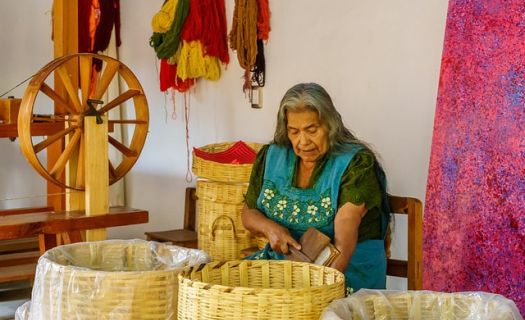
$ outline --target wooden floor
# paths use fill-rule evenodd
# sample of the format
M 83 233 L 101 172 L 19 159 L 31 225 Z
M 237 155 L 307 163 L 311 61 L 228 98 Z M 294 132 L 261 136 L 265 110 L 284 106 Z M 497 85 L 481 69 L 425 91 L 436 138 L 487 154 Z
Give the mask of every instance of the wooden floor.
M 0 320 L 14 319 L 14 316 L 17 308 L 31 298 L 31 284 L 27 281 L 22 281 L 18 282 L 4 283 L 0 284 Z

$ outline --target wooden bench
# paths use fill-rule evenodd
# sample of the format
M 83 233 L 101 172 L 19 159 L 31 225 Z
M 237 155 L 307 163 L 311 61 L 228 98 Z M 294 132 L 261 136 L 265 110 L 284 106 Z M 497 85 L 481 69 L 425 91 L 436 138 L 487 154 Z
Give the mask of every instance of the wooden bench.
M 111 207 L 107 215 L 91 216 L 86 216 L 84 211 L 77 211 L 57 212 L 51 211 L 29 212 L 3 213 L 6 211 L 0 211 L 0 249 L 3 244 L 5 249 L 0 256 L 0 282 L 7 282 L 33 279 L 35 272 L 36 261 L 41 253 L 57 245 L 55 235 L 63 233 L 128 225 L 148 222 L 148 212 L 144 210 L 133 209 L 125 207 Z M 38 251 L 34 251 L 36 242 Z

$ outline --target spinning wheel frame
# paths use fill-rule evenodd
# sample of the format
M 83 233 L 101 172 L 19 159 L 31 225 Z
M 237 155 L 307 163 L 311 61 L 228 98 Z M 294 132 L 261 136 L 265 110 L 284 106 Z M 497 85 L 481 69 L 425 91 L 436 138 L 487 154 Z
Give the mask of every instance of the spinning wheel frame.
M 119 76 L 129 89 L 110 101 L 100 106 L 97 111 L 102 115 L 108 115 L 109 111 L 119 106 L 124 102 L 133 103 L 135 119 L 111 120 L 106 116 L 109 125 L 133 125 L 134 129 L 129 144 L 119 141 L 108 134 L 108 143 L 122 154 L 122 160 L 116 167 L 109 160 L 109 183 L 113 184 L 127 173 L 138 159 L 143 147 L 147 133 L 149 121 L 147 101 L 142 88 L 138 80 L 128 67 L 117 60 L 106 56 L 83 53 L 69 55 L 55 59 L 45 66 L 33 76 L 22 98 L 18 121 L 18 131 L 21 149 L 24 155 L 39 174 L 49 181 L 67 188 L 79 190 L 84 190 L 84 117 L 89 111 L 87 99 L 100 100 L 114 78 Z M 31 133 L 31 124 L 36 121 L 63 122 L 65 128 L 34 145 Z M 40 91 L 57 105 L 61 106 L 64 112 L 47 118 L 34 115 L 35 102 Z M 53 168 L 49 170 L 40 162 L 37 154 L 46 149 L 55 142 L 67 137 L 64 148 Z M 74 177 L 72 185 L 62 182 L 62 176 L 66 166 L 74 154 L 78 160 L 75 172 L 69 172 Z M 44 82 L 54 72 L 55 79 L 60 79 L 67 93 L 65 98 Z M 79 87 L 75 86 L 66 66 L 70 63 L 76 63 L 79 71 Z M 101 60 L 103 67 L 96 81 L 92 81 L 93 59 Z

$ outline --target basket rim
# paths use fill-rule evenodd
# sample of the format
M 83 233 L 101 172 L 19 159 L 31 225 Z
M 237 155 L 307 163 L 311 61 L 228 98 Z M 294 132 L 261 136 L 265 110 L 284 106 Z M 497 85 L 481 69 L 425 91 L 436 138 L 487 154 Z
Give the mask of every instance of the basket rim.
M 179 283 L 184 285 L 193 287 L 194 284 L 202 286 L 198 289 L 219 291 L 223 294 L 236 294 L 240 293 L 247 294 L 272 293 L 296 293 L 308 291 L 316 291 L 339 286 L 345 282 L 344 274 L 336 269 L 324 266 L 319 266 L 309 263 L 285 260 L 263 260 L 273 263 L 284 264 L 290 262 L 294 265 L 301 266 L 305 266 L 326 269 L 335 274 L 336 277 L 340 278 L 339 282 L 335 282 L 331 284 L 326 284 L 300 288 L 257 288 L 241 286 L 229 286 L 218 284 L 213 284 L 188 278 L 194 268 L 203 269 L 199 266 L 189 267 L 186 268 L 178 274 Z M 257 260 L 232 260 L 223 262 L 217 260 L 200 266 L 204 266 L 210 264 L 220 264 L 221 266 L 231 264 L 254 261 Z
M 82 276 L 95 273 L 99 275 L 103 274 L 115 276 L 124 275 L 140 275 L 147 272 L 149 275 L 169 273 L 170 275 L 174 271 L 182 271 L 185 267 L 169 266 L 164 269 L 142 270 L 100 270 L 82 266 L 62 264 L 54 260 L 50 259 L 50 257 L 55 251 L 62 250 L 78 246 L 89 246 L 96 243 L 103 242 L 106 244 L 113 244 L 117 245 L 121 244 L 134 245 L 142 245 L 149 246 L 150 241 L 139 239 L 126 240 L 120 239 L 109 239 L 107 240 L 85 242 L 81 242 L 63 245 L 50 249 L 40 257 L 37 264 L 37 268 L 42 265 L 43 266 L 56 268 L 70 272 L 80 272 Z M 168 246 L 168 245 L 158 242 L 157 245 L 164 246 Z

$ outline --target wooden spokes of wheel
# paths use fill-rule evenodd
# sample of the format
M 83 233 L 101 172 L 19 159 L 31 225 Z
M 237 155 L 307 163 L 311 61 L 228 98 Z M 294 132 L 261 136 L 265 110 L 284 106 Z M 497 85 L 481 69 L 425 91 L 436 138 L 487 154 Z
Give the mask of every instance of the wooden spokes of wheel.
M 113 184 L 125 175 L 138 159 L 146 139 L 149 120 L 147 101 L 140 83 L 131 70 L 119 61 L 110 57 L 85 53 L 69 55 L 54 60 L 45 66 L 33 76 L 22 98 L 18 121 L 18 130 L 21 150 L 32 166 L 46 179 L 58 185 L 79 190 L 84 190 L 84 117 L 89 113 L 88 100 L 103 100 L 110 83 L 114 80 L 120 84 L 120 93 L 99 105 L 97 111 L 108 120 L 109 131 L 118 126 L 122 129 L 124 138 L 115 137 L 108 132 L 109 148 L 120 155 L 117 162 L 109 159 L 109 183 Z M 50 146 L 63 138 L 64 146 L 56 162 L 49 168 L 41 162 Z M 43 122 L 56 128 L 55 132 L 38 140 L 31 133 L 32 123 Z M 69 173 L 70 179 L 64 182 L 64 174 L 66 167 L 70 168 Z M 52 114 L 40 114 L 46 107 Z M 49 83 L 59 83 L 60 89 Z M 67 165 L 75 162 L 73 166 Z M 112 116 L 117 113 L 117 117 Z

